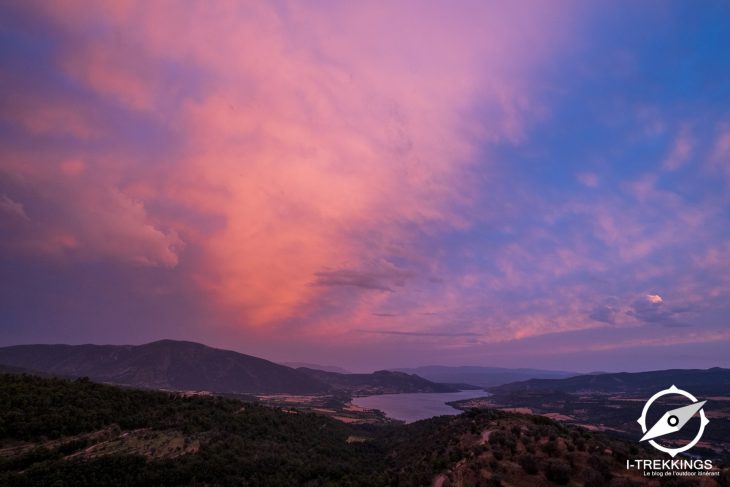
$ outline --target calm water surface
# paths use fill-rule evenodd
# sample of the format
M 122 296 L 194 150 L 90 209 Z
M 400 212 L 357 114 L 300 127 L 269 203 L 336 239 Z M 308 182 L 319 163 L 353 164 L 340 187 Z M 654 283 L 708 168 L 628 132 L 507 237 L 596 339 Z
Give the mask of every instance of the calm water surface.
M 412 393 L 377 395 L 353 398 L 352 403 L 358 406 L 370 409 L 377 409 L 383 412 L 390 418 L 401 420 L 407 423 L 442 415 L 456 415 L 463 412 L 446 404 L 457 400 L 489 396 L 487 392 L 480 390 L 472 390 L 453 393 Z

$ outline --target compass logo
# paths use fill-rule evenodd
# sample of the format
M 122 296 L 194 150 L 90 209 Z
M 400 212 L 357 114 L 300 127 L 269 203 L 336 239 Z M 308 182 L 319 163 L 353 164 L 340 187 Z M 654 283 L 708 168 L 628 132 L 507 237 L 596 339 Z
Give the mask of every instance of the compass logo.
M 706 417 L 703 408 L 707 401 L 699 401 L 690 393 L 673 385 L 669 388 L 661 391 L 652 396 L 645 404 L 641 416 L 638 420 L 644 434 L 640 441 L 648 441 L 655 449 L 667 453 L 673 457 L 694 447 L 700 440 L 709 421 Z M 653 439 L 680 431 L 699 411 L 700 426 L 694 438 L 686 445 L 676 448 L 668 448 L 658 443 Z M 646 422 L 647 414 L 655 401 L 661 397 L 672 394 L 683 396 L 692 402 L 689 405 L 666 411 L 656 423 L 648 429 Z

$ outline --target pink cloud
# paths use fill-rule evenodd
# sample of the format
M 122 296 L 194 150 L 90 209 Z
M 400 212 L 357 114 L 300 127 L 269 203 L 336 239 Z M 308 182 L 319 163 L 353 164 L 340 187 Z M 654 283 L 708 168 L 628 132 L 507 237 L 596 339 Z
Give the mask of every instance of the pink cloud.
M 527 126 L 545 110 L 532 94 L 534 68 L 552 55 L 564 33 L 565 14 L 552 3 L 531 2 L 528 10 L 519 5 L 497 7 L 474 3 L 459 9 L 417 2 L 329 4 L 325 9 L 285 2 L 282 6 L 244 2 L 190 3 L 184 10 L 162 2 L 109 4 L 70 3 L 36 5 L 67 35 L 57 62 L 65 74 L 103 99 L 156 122 L 174 133 L 179 144 L 169 173 L 140 170 L 140 154 L 101 156 L 105 168 L 96 170 L 86 161 L 99 155 L 65 154 L 53 163 L 65 174 L 61 185 L 43 178 L 39 161 L 25 175 L 62 193 L 68 220 L 58 228 L 73 235 L 76 254 L 146 265 L 175 266 L 180 259 L 183 239 L 203 252 L 193 278 L 223 308 L 246 324 L 265 325 L 301 316 L 334 292 L 328 287 L 311 284 L 326 269 L 358 269 L 398 252 L 397 243 L 410 239 L 408 225 L 434 229 L 465 228 L 471 223 L 456 207 L 472 204 L 471 183 L 476 161 L 476 140 L 519 142 Z M 224 223 L 206 233 L 180 220 L 165 220 L 148 209 L 157 202 L 198 211 Z M 484 106 L 487 115 L 477 119 L 467 113 L 475 103 Z M 191 79 L 172 77 L 175 68 Z
M 587 187 L 594 188 L 598 186 L 599 182 L 598 177 L 595 173 L 587 172 L 581 172 L 576 177 L 580 183 Z
M 14 186 L 33 200 L 36 211 L 29 224 L 17 228 L 3 243 L 4 248 L 23 253 L 37 253 L 56 258 L 70 257 L 119 261 L 134 265 L 172 267 L 178 264 L 178 254 L 185 245 L 175 229 L 153 218 L 148 212 L 144 202 L 123 191 L 116 172 L 110 169 L 118 162 L 98 155 L 91 165 L 79 159 L 67 159 L 53 150 L 31 149 L 28 153 L 7 151 L 8 158 L 0 164 L 0 175 L 4 172 L 11 175 Z
M 78 139 L 94 139 L 100 136 L 99 127 L 94 123 L 95 115 L 93 110 L 86 105 L 81 105 L 57 96 L 31 91 L 26 87 L 18 86 L 11 95 L 5 97 L 0 104 L 0 118 L 17 125 L 32 134 L 39 135 L 71 136 Z
M 709 160 L 711 169 L 724 174 L 729 184 L 730 184 L 730 126 L 723 124 L 719 128 Z
M 556 353 L 564 353 L 586 351 L 604 351 L 636 348 L 645 347 L 668 347 L 678 345 L 695 344 L 699 344 L 711 342 L 724 342 L 730 340 L 730 332 L 724 331 L 700 332 L 683 330 L 681 334 L 643 338 L 632 337 L 632 339 L 616 341 L 609 343 L 597 343 L 582 345 L 581 347 L 569 346 L 555 350 Z
M 681 129 L 676 137 L 668 154 L 662 164 L 663 168 L 669 171 L 675 171 L 688 162 L 692 154 L 695 144 L 694 139 L 689 128 L 685 126 Z
M 13 217 L 18 218 L 25 221 L 30 221 L 30 219 L 26 213 L 23 204 L 13 200 L 8 196 L 4 194 L 0 194 L 0 211 L 1 211 Z

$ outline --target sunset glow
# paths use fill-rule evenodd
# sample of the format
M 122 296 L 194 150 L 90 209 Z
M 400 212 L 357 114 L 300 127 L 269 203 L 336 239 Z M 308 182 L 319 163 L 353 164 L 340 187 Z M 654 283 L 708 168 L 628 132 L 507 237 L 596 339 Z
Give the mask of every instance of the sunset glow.
M 575 371 L 730 366 L 730 62 L 730 6 L 710 1 L 700 13 L 688 2 L 459 2 L 284 2 L 165 2 L 16 2 L 0 5 L 0 274 L 0 343 L 141 343 L 162 338 L 194 340 L 271 359 L 338 364 L 353 370 L 432 364 L 541 367 Z

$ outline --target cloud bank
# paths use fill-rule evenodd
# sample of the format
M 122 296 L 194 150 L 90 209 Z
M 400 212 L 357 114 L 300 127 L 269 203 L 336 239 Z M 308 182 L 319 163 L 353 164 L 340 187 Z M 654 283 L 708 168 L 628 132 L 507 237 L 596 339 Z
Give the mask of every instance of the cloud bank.
M 113 281 L 120 295 L 177 296 L 175 315 L 191 301 L 202 308 L 194 326 L 222 340 L 256 338 L 261 343 L 334 343 L 371 350 L 397 343 L 470 356 L 542 337 L 575 336 L 571 351 L 599 334 L 612 348 L 611 332 L 633 330 L 649 348 L 654 327 L 662 326 L 668 343 L 681 344 L 680 327 L 703 329 L 716 336 L 730 286 L 728 207 L 730 137 L 728 115 L 712 108 L 724 95 L 722 84 L 694 87 L 692 100 L 682 98 L 688 79 L 674 79 L 677 69 L 641 39 L 628 34 L 623 11 L 568 2 L 463 2 L 459 4 L 412 2 L 186 2 L 63 2 L 11 2 L 0 7 L 5 42 L 0 50 L 0 233 L 6 268 L 18 274 L 30 268 L 61 273 L 69 284 Z M 64 318 L 103 328 L 104 310 L 92 314 L 81 290 L 73 301 Z M 680 36 L 676 40 L 702 68 L 706 57 Z M 636 6 L 629 19 L 643 26 L 655 13 Z M 13 322 L 18 329 L 45 319 L 22 317 Z M 121 298 L 107 309 L 135 309 Z M 646 27 L 661 38 L 664 31 L 650 22 Z M 683 17 L 669 5 L 663 15 Z M 38 297 L 28 284 L 27 299 Z

